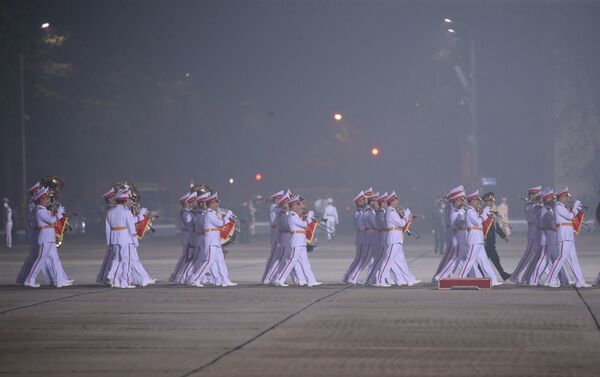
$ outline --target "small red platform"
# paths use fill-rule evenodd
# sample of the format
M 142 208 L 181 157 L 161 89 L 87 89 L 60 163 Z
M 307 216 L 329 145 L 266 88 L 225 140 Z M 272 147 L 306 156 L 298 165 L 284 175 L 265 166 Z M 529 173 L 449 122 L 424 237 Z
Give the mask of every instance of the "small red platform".
M 476 289 L 487 289 L 491 288 L 491 279 L 487 278 L 443 278 L 438 281 L 438 289 Z

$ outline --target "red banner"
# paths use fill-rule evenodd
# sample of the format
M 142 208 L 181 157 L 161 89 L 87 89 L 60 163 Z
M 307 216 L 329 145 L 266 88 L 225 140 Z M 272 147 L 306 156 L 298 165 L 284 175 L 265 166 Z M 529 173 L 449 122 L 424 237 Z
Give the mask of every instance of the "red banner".
M 307 225 L 306 230 L 306 236 L 307 244 L 312 245 L 313 242 L 316 234 L 316 230 L 318 223 L 315 219 Z
M 64 233 L 67 227 L 68 223 L 68 218 L 67 216 L 63 216 L 58 220 L 56 221 L 54 225 L 56 240 L 57 245 L 61 245 L 64 235 Z
M 493 216 L 488 216 L 486 220 L 483 223 L 483 227 L 484 239 L 486 239 L 489 232 L 493 225 L 494 220 Z
M 576 235 L 579 235 L 583 221 L 584 221 L 585 215 L 584 211 L 579 211 L 577 215 L 574 217 L 572 221 L 573 225 L 573 229 Z
M 142 239 L 147 231 L 148 230 L 150 229 L 151 224 L 151 220 L 152 220 L 150 216 L 144 215 L 143 219 L 138 222 L 135 224 L 136 228 L 136 234 L 138 238 L 138 239 Z
M 220 236 L 221 242 L 222 244 L 228 241 L 229 241 L 232 236 L 235 229 L 236 221 L 232 219 L 230 219 L 232 220 L 228 223 L 220 227 Z

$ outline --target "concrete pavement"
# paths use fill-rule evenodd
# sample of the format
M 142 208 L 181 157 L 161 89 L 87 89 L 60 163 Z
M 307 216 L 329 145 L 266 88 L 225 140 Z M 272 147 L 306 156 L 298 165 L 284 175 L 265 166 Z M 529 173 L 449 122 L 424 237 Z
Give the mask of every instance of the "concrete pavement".
M 12 285 L 25 254 L 25 249 L 0 250 L 0 375 L 61 376 L 386 376 L 408 375 L 439 376 L 596 376 L 600 368 L 600 288 L 533 288 L 508 285 L 484 291 L 438 291 L 428 283 L 412 288 L 392 288 L 348 287 L 338 282 L 353 255 L 352 238 L 343 236 L 330 243 L 323 241 L 316 252 L 309 254 L 316 275 L 325 285 L 313 288 L 299 287 L 265 287 L 258 284 L 268 250 L 266 238 L 247 245 L 233 245 L 227 257 L 232 279 L 241 285 L 230 288 L 186 288 L 166 282 L 180 252 L 175 239 L 145 239 L 140 252 L 142 260 L 151 275 L 162 280 L 157 286 L 124 290 L 106 288 L 93 284 L 105 250 L 101 244 L 68 238 L 60 252 L 67 274 L 75 280 L 75 286 L 61 289 L 48 288 L 30 289 Z M 412 272 L 426 283 L 430 280 L 440 258 L 431 252 L 431 239 L 408 240 L 406 250 Z M 578 254 L 587 280 L 592 281 L 600 268 L 600 234 L 586 234 L 578 239 Z M 507 244 L 498 243 L 502 261 L 509 272 L 516 265 L 525 245 L 521 237 Z

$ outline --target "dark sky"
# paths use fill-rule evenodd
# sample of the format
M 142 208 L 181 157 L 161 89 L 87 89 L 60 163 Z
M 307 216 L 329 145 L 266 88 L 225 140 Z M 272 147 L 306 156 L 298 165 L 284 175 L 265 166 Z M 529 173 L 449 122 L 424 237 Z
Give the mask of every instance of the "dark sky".
M 406 202 L 424 206 L 444 190 L 461 183 L 461 145 L 467 145 L 471 122 L 464 99 L 466 95 L 452 68 L 457 64 L 470 76 L 469 32 L 474 38 L 480 139 L 480 174 L 499 178 L 495 191 L 513 196 L 533 184 L 552 185 L 552 138 L 546 135 L 552 110 L 553 49 L 560 48 L 553 38 L 564 35 L 573 52 L 582 56 L 580 69 L 599 79 L 600 48 L 598 44 L 600 7 L 597 2 L 581 1 L 265 1 L 50 1 L 39 3 L 27 18 L 32 25 L 48 18 L 58 32 L 68 32 L 71 37 L 63 49 L 50 56 L 74 64 L 70 78 L 52 81 L 53 88 L 73 98 L 61 104 L 60 113 L 43 98 L 31 97 L 29 129 L 38 136 L 29 140 L 29 182 L 51 171 L 69 177 L 69 186 L 98 195 L 114 181 L 125 178 L 163 184 L 175 198 L 192 179 L 205 182 L 234 197 L 267 193 L 285 187 L 315 189 L 314 195 L 338 190 L 332 194 L 338 201 L 351 200 L 352 193 L 370 185 L 381 191 L 396 189 Z M 69 143 L 57 157 L 46 158 L 57 150 L 38 132 L 64 128 L 69 123 Z M 456 19 L 458 33 L 452 36 L 445 31 L 443 17 Z M 112 102 L 114 106 L 88 110 L 81 103 Z M 377 159 L 368 154 L 373 145 L 382 149 Z M 343 122 L 333 122 L 333 112 L 343 113 Z M 263 182 L 254 182 L 256 172 L 264 174 Z M 228 177 L 236 177 L 234 188 L 227 186 Z

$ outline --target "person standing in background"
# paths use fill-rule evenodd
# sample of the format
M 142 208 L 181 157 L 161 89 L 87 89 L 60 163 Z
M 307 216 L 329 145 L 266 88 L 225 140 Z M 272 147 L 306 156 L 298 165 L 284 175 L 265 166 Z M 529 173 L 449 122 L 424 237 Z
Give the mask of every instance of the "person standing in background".
M 508 210 L 507 199 L 508 198 L 504 197 L 501 199 L 501 203 L 497 206 L 497 211 L 502 221 L 502 224 L 499 224 L 507 237 L 510 238 L 511 234 L 511 230 L 509 226 L 508 225 L 509 221 L 508 216 Z
M 335 227 L 339 224 L 339 220 L 338 213 L 336 208 L 333 204 L 333 199 L 328 197 L 327 201 L 327 205 L 325 208 L 323 217 L 326 219 L 326 225 L 329 229 L 327 233 L 328 240 L 331 240 L 335 233 Z
M 12 210 L 9 204 L 9 199 L 7 198 L 3 198 L 3 208 L 4 206 L 6 212 L 5 221 L 6 240 L 6 244 L 5 244 L 7 248 L 12 248 L 12 229 L 13 225 L 12 216 Z

